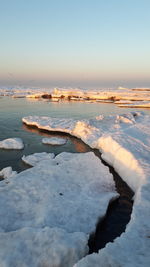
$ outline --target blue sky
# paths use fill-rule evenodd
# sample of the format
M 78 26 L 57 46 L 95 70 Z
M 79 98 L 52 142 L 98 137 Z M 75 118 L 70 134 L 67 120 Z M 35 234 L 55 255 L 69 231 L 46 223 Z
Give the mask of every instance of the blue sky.
M 150 86 L 150 0 L 128 0 L 124 1 L 116 0 L 50 0 L 0 0 L 0 86 L 7 85 L 11 86 L 16 85 L 51 87 L 56 86 L 77 86 L 94 88 L 124 86 L 134 87 L 143 86 Z

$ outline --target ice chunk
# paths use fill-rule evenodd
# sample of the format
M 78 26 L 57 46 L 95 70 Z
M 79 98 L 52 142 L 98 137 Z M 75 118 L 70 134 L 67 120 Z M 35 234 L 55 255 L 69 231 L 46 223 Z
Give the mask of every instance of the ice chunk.
M 0 177 L 5 178 L 3 179 L 9 178 L 17 174 L 17 172 L 12 170 L 12 167 L 5 167 L 7 168 L 3 168 L 0 172 Z
M 35 267 L 39 266 L 58 267 L 72 267 L 74 263 L 87 254 L 88 252 L 87 242 L 88 236 L 83 233 L 70 233 L 70 234 L 63 230 L 58 228 L 50 228 L 46 227 L 41 229 L 25 228 L 16 231 L 5 233 L 0 233 L 0 267 L 8 267 L 13 266 L 17 267 L 26 266 Z
M 24 148 L 24 146 L 23 141 L 19 138 L 10 138 L 0 141 L 0 148 L 7 149 L 17 149 L 19 150 Z
M 91 152 L 87 153 L 63 153 L 57 156 L 53 159 L 43 160 L 39 162 L 36 166 L 20 173 L 10 180 L 6 187 L 2 180 L 0 184 L 1 203 L 0 208 L 0 228 L 6 231 L 11 231 L 19 229 L 23 227 L 56 227 L 64 229 L 68 232 L 80 232 L 89 233 L 94 232 L 98 219 L 105 215 L 109 201 L 118 196 L 116 192 L 112 176 L 109 172 L 109 169 L 101 163 L 99 159 Z
M 52 138 L 43 138 L 42 141 L 43 144 L 58 145 L 62 145 L 66 144 L 67 140 L 66 138 L 50 137 Z
M 54 158 L 54 154 L 52 153 L 40 152 L 42 153 L 36 153 L 26 156 L 24 155 L 22 158 L 23 161 L 27 164 L 31 166 L 35 166 L 40 162 L 43 160 L 52 160 L 50 159 Z

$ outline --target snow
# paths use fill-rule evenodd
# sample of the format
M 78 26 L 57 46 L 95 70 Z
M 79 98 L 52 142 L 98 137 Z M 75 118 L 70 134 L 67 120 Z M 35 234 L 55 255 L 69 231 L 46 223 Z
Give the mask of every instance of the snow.
M 42 141 L 43 144 L 58 145 L 62 145 L 66 144 L 67 140 L 68 139 L 63 138 L 53 137 L 49 138 L 43 138 Z
M 2 177 L 4 179 L 12 177 L 17 174 L 17 172 L 12 170 L 12 167 L 5 167 L 7 168 L 3 168 L 0 172 L 0 177 Z
M 81 100 L 109 100 L 114 101 L 119 100 L 144 101 L 142 100 L 149 101 L 150 101 L 149 89 L 143 88 L 142 90 L 136 89 L 137 90 L 133 89 L 119 87 L 118 89 L 109 89 L 89 90 L 85 90 L 77 89 L 69 88 L 71 89 L 60 88 L 56 88 L 52 91 L 51 95 L 53 99 L 53 97 L 61 98 L 62 96 L 66 99 Z
M 50 131 L 58 131 L 62 132 L 69 133 L 73 130 L 76 123 L 77 122 L 71 119 L 52 118 L 43 116 L 42 117 L 36 116 L 27 116 L 29 117 L 25 117 L 21 120 L 26 124 L 32 126 L 36 126 L 37 128 L 44 129 Z
M 50 160 L 54 158 L 54 154 L 52 153 L 40 152 L 42 153 L 36 153 L 26 156 L 25 155 L 22 157 L 22 161 L 27 164 L 31 166 L 35 166 L 40 162 L 44 160 Z
M 54 154 L 42 153 L 37 153 L 24 157 L 23 160 L 34 167 L 15 175 L 12 179 L 7 178 L 7 183 L 1 180 L 0 187 L 1 202 L 0 209 L 0 261 L 2 267 L 17 266 L 72 266 L 89 252 L 87 246 L 89 234 L 95 230 L 98 220 L 105 215 L 109 202 L 118 196 L 116 191 L 114 182 L 108 168 L 102 164 L 93 152 L 85 153 L 71 153 L 63 152 L 54 158 Z
M 58 155 L 54 158 L 43 160 L 38 163 L 34 167 L 20 173 L 13 178 L 9 180 L 9 184 L 6 185 L 3 181 L 0 184 L 1 203 L 0 210 L 0 217 L 3 218 L 0 222 L 0 227 L 4 232 L 13 231 L 25 227 L 47 227 L 45 226 L 62 228 L 68 232 L 81 232 L 90 233 L 95 230 L 95 229 L 98 218 L 104 217 L 109 201 L 118 196 L 115 190 L 114 182 L 108 168 L 100 163 L 99 159 L 92 152 L 86 153 L 65 153 L 65 152 Z
M 132 188 L 135 193 L 133 209 L 130 222 L 128 224 L 125 232 L 120 237 L 115 239 L 113 243 L 108 243 L 104 249 L 100 250 L 98 254 L 94 254 L 87 256 L 74 266 L 76 267 L 99 266 L 110 266 L 114 267 L 119 266 L 140 266 L 149 266 L 150 262 L 150 257 L 149 253 L 150 247 L 150 237 L 149 239 L 150 228 L 149 224 L 150 218 L 149 208 L 150 202 L 150 167 L 149 163 L 150 155 L 150 117 L 141 112 L 134 112 L 121 115 L 111 115 L 106 117 L 101 115 L 89 120 L 84 120 L 80 121 L 68 119 L 45 118 L 32 116 L 23 118 L 23 122 L 29 125 L 34 125 L 40 128 L 55 131 L 67 132 L 83 140 L 87 144 L 93 148 L 99 149 L 102 154 L 102 158 L 111 165 L 128 185 Z
M 39 266 L 44 267 L 44 266 L 51 267 L 58 266 L 65 267 L 72 267 L 74 263 L 87 254 L 88 252 L 87 242 L 88 236 L 83 233 L 68 233 L 62 229 L 45 227 L 46 228 L 23 228 L 19 230 L 11 232 L 4 233 L 0 233 L 0 266 L 5 267 L 16 266 L 14 267 L 26 266 L 35 267 Z
M 118 103 L 118 106 L 121 107 L 136 108 L 150 108 L 150 101 L 134 101 L 133 103 L 133 101 L 129 103 Z
M 0 141 L 0 148 L 7 149 L 15 149 L 19 150 L 24 148 L 24 146 L 23 141 L 19 138 L 10 138 Z

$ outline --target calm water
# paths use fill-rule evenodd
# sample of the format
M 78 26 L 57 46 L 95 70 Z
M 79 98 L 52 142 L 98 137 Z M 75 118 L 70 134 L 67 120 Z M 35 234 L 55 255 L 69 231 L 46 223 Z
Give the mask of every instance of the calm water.
M 52 136 L 55 134 L 45 133 L 41 132 L 35 129 L 31 129 L 22 124 L 21 118 L 28 115 L 51 116 L 51 117 L 68 118 L 69 117 L 78 119 L 89 118 L 102 114 L 106 115 L 116 113 L 125 113 L 130 110 L 133 111 L 133 109 L 119 109 L 116 105 L 112 104 L 91 103 L 75 102 L 60 102 L 58 103 L 42 101 L 34 100 L 28 100 L 23 98 L 19 99 L 14 99 L 10 97 L 2 97 L 0 100 L 0 140 L 11 137 L 19 137 L 23 139 L 25 145 L 24 149 L 20 151 L 14 150 L 4 150 L 0 149 L 0 169 L 8 166 L 12 166 L 14 170 L 21 171 L 27 167 L 22 163 L 21 158 L 22 156 L 37 152 L 41 152 L 45 151 L 50 153 L 51 152 L 57 154 L 63 151 L 78 152 L 85 152 L 91 149 L 79 140 L 75 138 L 67 136 L 68 141 L 65 145 L 61 146 L 57 146 L 43 145 L 41 141 L 44 136 Z

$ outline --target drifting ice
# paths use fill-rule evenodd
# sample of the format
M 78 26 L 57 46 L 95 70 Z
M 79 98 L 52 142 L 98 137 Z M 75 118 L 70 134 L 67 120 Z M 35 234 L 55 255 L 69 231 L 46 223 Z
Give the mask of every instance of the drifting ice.
M 62 145 L 66 144 L 67 140 L 68 139 L 63 138 L 53 137 L 49 138 L 43 138 L 42 141 L 43 144 L 58 145 Z
M 19 150 L 24 148 L 24 145 L 21 139 L 19 138 L 10 138 L 0 141 L 0 148 L 7 149 L 17 149 Z

